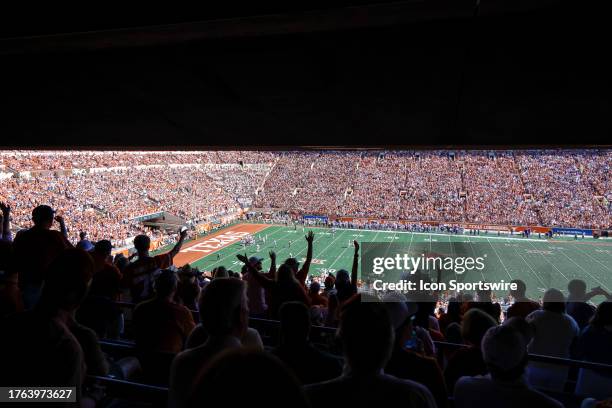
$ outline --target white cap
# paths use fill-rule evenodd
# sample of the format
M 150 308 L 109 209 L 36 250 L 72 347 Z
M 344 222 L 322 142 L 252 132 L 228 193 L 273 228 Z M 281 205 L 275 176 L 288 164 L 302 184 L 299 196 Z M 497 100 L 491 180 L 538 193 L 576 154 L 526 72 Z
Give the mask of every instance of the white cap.
M 527 352 L 525 341 L 523 337 L 517 330 L 510 326 L 505 325 L 491 327 L 485 334 L 481 344 L 484 362 L 505 371 L 515 368 L 522 362 Z

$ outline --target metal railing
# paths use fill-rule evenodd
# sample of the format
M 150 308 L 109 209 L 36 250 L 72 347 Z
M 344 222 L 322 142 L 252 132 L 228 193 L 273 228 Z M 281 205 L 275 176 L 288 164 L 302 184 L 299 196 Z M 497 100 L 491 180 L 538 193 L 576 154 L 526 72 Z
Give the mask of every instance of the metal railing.
M 612 365 L 608 364 L 550 356 L 530 353 L 528 356 L 529 361 L 579 368 L 590 369 L 612 374 Z M 249 318 L 249 326 L 265 333 L 267 337 L 280 335 L 280 321 L 267 319 L 255 318 Z M 332 327 L 318 326 L 312 326 L 311 331 L 311 341 L 316 344 L 328 344 L 335 339 L 337 329 Z M 468 347 L 464 344 L 453 343 L 441 341 L 433 341 L 439 351 Z M 126 302 L 115 302 L 121 307 L 129 309 L 133 309 L 136 305 Z M 199 311 L 191 310 L 195 321 L 199 321 Z

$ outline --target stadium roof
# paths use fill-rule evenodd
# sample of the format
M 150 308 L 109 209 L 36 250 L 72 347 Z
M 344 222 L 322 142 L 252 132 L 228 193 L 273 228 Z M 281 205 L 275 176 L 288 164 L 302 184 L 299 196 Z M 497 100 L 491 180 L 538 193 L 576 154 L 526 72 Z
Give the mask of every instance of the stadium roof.
M 93 13 L 72 9 L 70 17 L 60 8 L 21 18 L 6 12 L 0 39 L 0 54 L 3 60 L 1 146 L 114 146 L 179 145 L 183 146 L 274 145 L 334 145 L 607 144 L 611 133 L 610 64 L 606 56 L 602 5 L 566 4 L 559 1 L 441 0 L 414 0 L 394 2 L 347 0 L 333 3 L 317 1 L 256 4 L 244 9 L 229 1 L 198 10 L 150 7 L 145 14 L 106 5 Z
M 199 5 L 149 4 L 145 7 L 133 5 L 105 3 L 96 7 L 92 3 L 85 5 L 59 4 L 38 6 L 34 13 L 30 8 L 6 12 L 0 32 L 0 38 L 12 38 L 57 35 L 71 33 L 113 30 L 130 30 L 143 32 L 143 28 L 170 25 L 181 25 L 193 35 L 207 22 L 213 22 L 230 25 L 247 20 L 257 21 L 258 28 L 247 30 L 239 26 L 237 30 L 262 33 L 276 23 L 292 24 L 292 28 L 286 25 L 288 31 L 334 29 L 359 26 L 471 16 L 475 13 L 479 15 L 497 14 L 542 8 L 559 2 L 556 0 L 343 0 L 327 1 L 323 0 L 263 1 L 245 3 L 237 1 L 226 0 L 206 3 Z

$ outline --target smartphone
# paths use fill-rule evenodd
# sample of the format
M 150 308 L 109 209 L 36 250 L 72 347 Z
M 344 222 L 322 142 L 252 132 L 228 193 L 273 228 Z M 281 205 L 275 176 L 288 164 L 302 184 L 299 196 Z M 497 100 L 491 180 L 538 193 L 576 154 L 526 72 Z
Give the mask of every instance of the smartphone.
M 415 330 L 413 330 L 411 334 L 412 334 L 410 339 L 407 340 L 404 344 L 404 348 L 412 350 L 417 350 L 418 346 L 418 344 Z

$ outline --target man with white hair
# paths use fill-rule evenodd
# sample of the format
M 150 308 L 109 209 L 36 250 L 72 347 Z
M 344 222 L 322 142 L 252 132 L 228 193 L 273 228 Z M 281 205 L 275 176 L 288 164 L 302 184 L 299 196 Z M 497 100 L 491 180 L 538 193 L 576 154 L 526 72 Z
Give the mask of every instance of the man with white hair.
M 204 343 L 196 347 L 181 352 L 174 358 L 171 368 L 169 394 L 169 406 L 176 408 L 186 406 L 187 400 L 192 390 L 192 382 L 214 356 L 225 350 L 242 347 L 241 339 L 246 334 L 248 323 L 248 308 L 246 292 L 246 284 L 242 280 L 230 278 L 219 278 L 213 280 L 202 292 L 199 304 L 201 326 L 206 332 L 208 337 Z
M 455 385 L 454 396 L 455 408 L 471 407 L 486 407 L 507 408 L 520 406 L 546 408 L 555 408 L 564 407 L 561 403 L 530 387 L 524 377 L 525 368 L 527 363 L 527 349 L 524 337 L 512 325 L 503 325 L 490 328 L 483 338 L 481 347 L 484 361 L 489 371 L 486 376 L 461 377 Z

